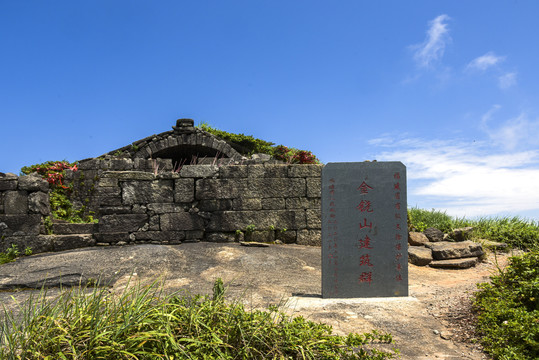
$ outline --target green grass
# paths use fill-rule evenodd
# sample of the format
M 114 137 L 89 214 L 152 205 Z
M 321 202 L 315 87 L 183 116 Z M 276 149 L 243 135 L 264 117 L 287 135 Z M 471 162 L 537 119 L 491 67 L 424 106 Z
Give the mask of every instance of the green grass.
M 533 251 L 522 256 L 510 258 L 510 265 L 504 270 L 500 270 L 498 275 L 491 277 L 491 283 L 479 284 L 480 291 L 475 294 L 474 308 L 478 313 L 477 329 L 481 337 L 481 342 L 487 352 L 491 354 L 494 359 L 501 359 L 530 360 L 539 358 L 539 252 Z
M 24 254 L 21 254 L 19 250 L 18 249 L 17 245 L 13 244 L 3 253 L 0 253 L 0 264 L 2 264 L 14 261 L 15 259 L 21 255 L 30 255 L 32 254 L 32 250 L 28 247 L 25 249 Z
M 451 217 L 444 212 L 433 210 L 426 210 L 415 208 L 410 208 L 408 212 L 409 229 L 413 231 L 422 231 L 429 227 L 434 227 L 439 229 L 445 233 L 449 233 L 453 229 L 470 226 L 474 228 L 472 235 L 472 239 L 485 239 L 500 242 L 504 242 L 513 248 L 528 249 L 539 249 L 539 222 L 523 219 L 519 217 L 505 217 L 483 218 L 472 220 Z
M 215 283 L 213 297 L 191 296 L 177 293 L 166 296 L 158 282 L 145 286 L 138 284 L 128 287 L 121 295 L 113 296 L 106 287 L 91 289 L 80 287 L 65 291 L 56 300 L 48 301 L 44 290 L 38 298 L 30 299 L 22 308 L 21 315 L 16 318 L 11 312 L 4 311 L 4 318 L 0 323 L 0 359 L 343 359 L 387 359 L 396 357 L 396 351 L 388 352 L 374 349 L 372 343 L 392 343 L 391 335 L 376 332 L 343 336 L 333 335 L 331 326 L 308 321 L 301 317 L 288 317 L 276 306 L 271 306 L 265 311 L 245 309 L 239 302 L 227 303 L 224 298 L 226 292 L 220 279 Z

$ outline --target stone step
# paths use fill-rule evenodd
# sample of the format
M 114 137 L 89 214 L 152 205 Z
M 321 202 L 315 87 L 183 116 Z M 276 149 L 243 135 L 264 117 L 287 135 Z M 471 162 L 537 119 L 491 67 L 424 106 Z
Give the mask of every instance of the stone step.
M 465 269 L 473 267 L 477 264 L 479 258 L 475 257 L 470 258 L 453 259 L 445 260 L 435 260 L 430 262 L 429 266 L 434 268 L 449 269 Z
M 52 231 L 53 229 L 53 234 L 60 235 L 83 234 L 92 234 L 98 232 L 98 224 L 94 223 L 77 223 L 57 222 L 53 222 Z
M 452 242 L 442 241 L 443 242 L 431 243 L 425 245 L 432 250 L 433 259 L 438 260 L 443 260 L 463 258 L 474 257 L 479 257 L 483 255 L 483 250 L 481 244 L 471 241 L 456 242 Z
M 39 235 L 40 240 L 49 244 L 52 251 L 62 251 L 81 248 L 93 246 L 97 243 L 91 234 L 74 234 L 62 235 L 55 234 L 51 235 Z

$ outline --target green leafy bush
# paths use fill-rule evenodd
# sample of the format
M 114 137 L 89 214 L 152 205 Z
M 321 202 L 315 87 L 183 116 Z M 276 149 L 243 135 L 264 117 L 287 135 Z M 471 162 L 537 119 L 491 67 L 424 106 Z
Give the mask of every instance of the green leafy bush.
M 474 307 L 478 314 L 477 330 L 482 337 L 481 342 L 486 350 L 496 359 L 507 359 L 530 360 L 539 358 L 539 252 L 535 251 L 519 257 L 512 257 L 508 267 L 497 275 L 491 277 L 491 283 L 479 284 L 480 291 L 475 294 Z
M 79 171 L 76 163 L 70 163 L 64 160 L 62 161 L 49 161 L 41 164 L 37 164 L 21 168 L 21 173 L 26 175 L 36 172 L 49 182 L 50 191 L 49 195 L 51 211 L 54 218 L 76 223 L 87 222 L 95 222 L 96 220 L 90 215 L 84 215 L 85 207 L 76 210 L 71 203 L 70 196 L 73 190 L 73 184 L 65 182 L 65 170 Z
M 239 152 L 244 155 L 251 155 L 255 153 L 263 153 L 273 156 L 275 159 L 294 164 L 319 164 L 320 162 L 312 152 L 304 150 L 300 150 L 293 148 L 289 148 L 282 145 L 274 146 L 274 143 L 255 138 L 251 135 L 237 134 L 231 133 L 214 128 L 204 122 L 196 126 L 226 141 Z
M 242 304 L 224 302 L 225 288 L 219 279 L 214 286 L 213 297 L 190 296 L 178 294 L 164 295 L 163 290 L 158 284 L 128 286 L 124 292 L 117 297 L 106 288 L 95 288 L 90 293 L 87 288 L 81 287 L 65 291 L 57 299 L 47 300 L 46 292 L 26 303 L 19 321 L 8 311 L 0 322 L 0 358 L 6 359 L 242 359 L 387 359 L 395 357 L 396 353 L 369 348 L 371 343 L 393 343 L 390 335 L 376 332 L 343 336 L 334 335 L 330 326 L 309 321 L 301 317 L 292 318 L 279 311 L 278 306 L 270 306 L 268 310 L 246 310 Z
M 7 249 L 6 249 L 4 253 L 0 253 L 0 264 L 2 264 L 14 261 L 17 257 L 21 256 L 21 254 L 19 250 L 17 245 L 13 244 L 11 244 L 11 246 Z M 32 251 L 30 247 L 26 247 L 23 255 L 24 255 L 28 256 L 32 254 Z

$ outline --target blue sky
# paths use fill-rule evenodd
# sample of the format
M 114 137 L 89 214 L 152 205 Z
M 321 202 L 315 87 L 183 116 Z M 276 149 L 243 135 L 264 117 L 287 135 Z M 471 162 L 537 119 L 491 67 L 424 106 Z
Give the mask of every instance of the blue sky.
M 306 1 L 273 0 L 219 1 L 0 1 L 0 171 L 18 173 L 22 166 L 53 160 L 78 160 L 99 155 L 150 135 L 170 130 L 177 118 L 189 117 L 227 131 L 249 134 L 279 144 L 313 151 L 324 163 L 374 160 L 402 161 L 408 168 L 408 206 L 440 209 L 457 216 L 514 215 L 539 220 L 539 52 L 539 1 Z

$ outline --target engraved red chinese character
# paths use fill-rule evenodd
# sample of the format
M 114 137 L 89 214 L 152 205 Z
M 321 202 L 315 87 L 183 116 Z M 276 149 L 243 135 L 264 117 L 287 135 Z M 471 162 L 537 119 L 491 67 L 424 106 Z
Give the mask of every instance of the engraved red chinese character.
M 373 209 L 371 208 L 372 204 L 371 201 L 363 200 L 362 200 L 356 208 L 357 209 L 362 212 L 373 212 Z
M 367 194 L 369 191 L 370 190 L 374 189 L 371 187 L 363 181 L 361 185 L 358 188 L 358 189 L 360 192 L 360 194 Z
M 372 281 L 372 272 L 362 272 L 359 277 L 359 279 L 358 279 L 360 283 L 368 282 L 370 284 Z
M 394 183 L 394 190 L 399 190 L 400 192 L 400 183 L 396 182 L 398 183 Z
M 371 239 L 367 236 L 366 235 L 364 239 L 359 238 L 359 249 L 365 248 L 366 249 L 372 249 L 371 244 L 370 245 Z
M 397 173 L 393 173 L 395 174 L 393 175 L 396 180 L 400 179 L 400 173 L 399 172 L 395 172 Z
M 361 229 L 362 229 L 366 227 L 372 228 L 372 222 L 369 222 L 369 224 L 367 224 L 367 220 L 368 219 L 364 218 L 364 222 L 362 225 L 360 222 L 359 227 Z
M 360 266 L 373 266 L 373 265 L 370 261 L 370 256 L 367 254 L 360 256 Z

